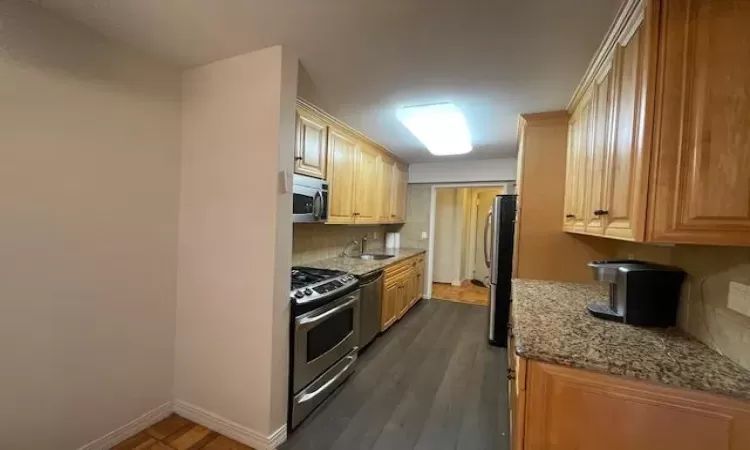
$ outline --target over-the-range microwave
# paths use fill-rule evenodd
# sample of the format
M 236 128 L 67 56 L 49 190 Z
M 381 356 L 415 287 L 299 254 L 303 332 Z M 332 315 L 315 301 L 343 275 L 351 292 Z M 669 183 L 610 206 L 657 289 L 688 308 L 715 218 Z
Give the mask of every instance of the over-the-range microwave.
M 327 219 L 328 184 L 323 180 L 306 176 L 295 174 L 293 180 L 293 222 L 300 223 L 325 222 Z

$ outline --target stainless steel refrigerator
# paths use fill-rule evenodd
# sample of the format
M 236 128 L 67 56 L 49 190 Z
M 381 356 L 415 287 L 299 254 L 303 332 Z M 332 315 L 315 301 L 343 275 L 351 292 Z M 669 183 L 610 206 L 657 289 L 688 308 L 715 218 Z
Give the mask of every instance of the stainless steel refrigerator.
M 514 238 L 517 202 L 517 195 L 501 195 L 495 197 L 492 208 L 487 215 L 485 226 L 485 261 L 489 269 L 490 281 L 488 329 L 488 339 L 490 344 L 497 346 L 506 347 L 511 296 L 511 284 Z

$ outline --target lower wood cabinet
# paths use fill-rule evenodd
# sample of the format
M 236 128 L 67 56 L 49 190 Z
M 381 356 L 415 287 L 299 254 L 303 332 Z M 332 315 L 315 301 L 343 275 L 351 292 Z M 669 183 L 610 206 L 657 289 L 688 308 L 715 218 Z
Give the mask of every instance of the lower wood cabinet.
M 424 256 L 419 255 L 385 268 L 383 296 L 381 302 L 381 331 L 384 331 L 406 314 L 410 308 L 416 304 L 422 297 L 423 292 Z
M 534 361 L 527 361 L 510 352 L 509 391 L 509 404 L 511 411 L 511 437 L 513 450 L 576 450 L 581 449 L 652 450 L 737 450 L 750 448 L 750 403 L 697 391 L 673 388 L 615 376 Z

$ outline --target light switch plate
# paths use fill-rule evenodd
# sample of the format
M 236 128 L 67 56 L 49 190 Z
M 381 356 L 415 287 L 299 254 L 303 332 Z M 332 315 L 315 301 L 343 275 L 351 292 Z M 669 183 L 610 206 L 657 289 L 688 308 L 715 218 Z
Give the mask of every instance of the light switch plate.
M 750 286 L 738 282 L 730 281 L 729 286 L 728 303 L 727 305 L 729 309 L 744 315 L 750 317 Z

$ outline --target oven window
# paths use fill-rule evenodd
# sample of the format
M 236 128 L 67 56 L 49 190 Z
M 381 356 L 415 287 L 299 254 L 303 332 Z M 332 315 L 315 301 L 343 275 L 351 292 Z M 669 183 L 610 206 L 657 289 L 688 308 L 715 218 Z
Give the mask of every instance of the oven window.
M 297 193 L 293 194 L 293 214 L 308 214 L 313 212 L 313 208 L 314 198 L 311 196 L 304 195 Z
M 352 308 L 348 308 L 315 326 L 307 332 L 307 361 L 310 362 L 335 347 L 349 335 L 353 330 L 353 315 L 354 311 Z

